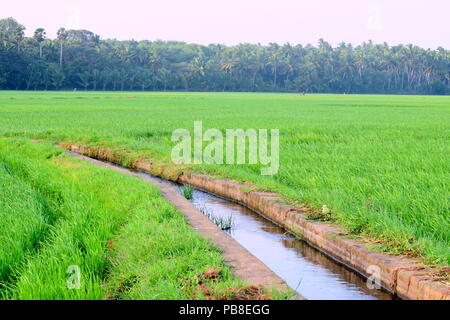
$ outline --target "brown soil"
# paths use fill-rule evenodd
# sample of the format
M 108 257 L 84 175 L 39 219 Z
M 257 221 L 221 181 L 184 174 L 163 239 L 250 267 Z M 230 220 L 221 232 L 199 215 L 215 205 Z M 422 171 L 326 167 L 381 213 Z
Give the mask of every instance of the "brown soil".
M 261 286 L 252 285 L 246 286 L 226 288 L 223 292 L 214 292 L 208 283 L 211 282 L 217 282 L 220 276 L 221 271 L 213 268 L 206 270 L 206 272 L 198 277 L 198 284 L 196 287 L 196 291 L 200 292 L 209 300 L 268 300 L 271 298 L 266 289 Z

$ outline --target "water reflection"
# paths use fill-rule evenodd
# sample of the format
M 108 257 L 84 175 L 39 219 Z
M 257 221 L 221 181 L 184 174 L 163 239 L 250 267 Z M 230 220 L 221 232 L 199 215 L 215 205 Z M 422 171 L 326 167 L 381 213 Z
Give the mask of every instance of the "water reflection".
M 381 299 L 386 300 L 397 299 L 397 297 L 381 290 L 370 290 L 366 285 L 366 279 L 357 273 L 334 261 L 305 242 L 297 239 L 292 235 L 260 215 L 243 206 L 201 191 L 195 190 L 193 194 L 192 204 L 202 211 L 208 211 L 212 216 L 226 218 L 232 215 L 234 223 L 233 229 L 228 232 L 231 236 L 255 256 L 262 261 L 280 277 L 292 288 L 308 299 L 315 300 L 372 300 Z M 153 177 L 160 182 L 169 184 L 181 191 L 181 186 Z
M 294 289 L 308 299 L 315 299 L 326 300 L 337 299 L 342 300 L 391 299 L 396 298 L 389 293 L 379 290 L 371 290 L 367 288 L 365 279 L 360 275 L 337 263 L 303 241 L 295 239 L 292 235 L 256 213 L 242 206 L 200 191 L 195 191 L 192 202 L 198 208 L 206 209 L 216 216 L 227 217 L 232 215 L 234 220 L 234 228 L 229 232 L 231 236 L 268 266 Z

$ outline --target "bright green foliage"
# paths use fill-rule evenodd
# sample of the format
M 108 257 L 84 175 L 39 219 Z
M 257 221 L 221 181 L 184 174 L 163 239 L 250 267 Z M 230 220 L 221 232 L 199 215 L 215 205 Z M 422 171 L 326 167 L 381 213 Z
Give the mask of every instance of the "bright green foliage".
M 211 283 L 211 292 L 224 293 L 228 287 L 242 284 L 233 278 L 229 269 L 224 265 L 219 251 L 195 233 L 185 221 L 184 216 L 162 198 L 156 188 L 135 178 L 97 167 L 65 155 L 57 148 L 48 144 L 28 142 L 24 140 L 0 139 L 0 218 L 0 298 L 11 299 L 203 299 L 203 294 L 195 289 L 200 275 L 211 267 L 221 271 L 218 283 Z M 81 273 L 81 289 L 73 290 L 66 285 L 71 274 L 67 273 L 69 266 L 79 266 Z
M 46 222 L 44 216 L 43 207 L 39 200 L 39 196 L 30 186 L 18 179 L 16 179 L 9 173 L 6 165 L 2 163 L 3 167 L 0 167 L 0 237 L 0 281 L 7 280 L 12 268 L 18 265 L 24 255 L 28 252 L 32 252 L 39 241 L 40 241 L 46 228 Z
M 183 194 L 186 199 L 191 200 L 193 197 L 193 193 L 194 189 L 193 186 L 189 185 L 184 185 L 182 189 Z
M 145 157 L 170 164 L 172 131 L 179 128 L 193 129 L 194 120 L 202 120 L 204 128 L 233 129 L 237 128 L 280 129 L 280 172 L 274 176 L 261 176 L 259 165 L 205 165 L 191 166 L 191 170 L 211 173 L 220 176 L 254 183 L 261 188 L 280 192 L 292 202 L 306 203 L 319 209 L 327 204 L 332 218 L 353 233 L 366 235 L 383 241 L 383 249 L 392 252 L 414 252 L 429 261 L 448 265 L 450 256 L 450 230 L 449 197 L 450 184 L 449 139 L 450 98 L 425 96 L 314 95 L 301 96 L 296 94 L 114 93 L 27 93 L 1 92 L 0 97 L 0 136 L 18 136 L 51 140 L 55 142 L 68 141 L 130 151 L 127 159 Z

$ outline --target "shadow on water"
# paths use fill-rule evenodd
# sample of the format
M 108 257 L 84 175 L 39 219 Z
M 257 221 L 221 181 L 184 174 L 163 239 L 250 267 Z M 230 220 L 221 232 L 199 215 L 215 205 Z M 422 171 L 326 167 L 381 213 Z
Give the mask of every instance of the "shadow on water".
M 211 216 L 224 218 L 233 217 L 233 228 L 227 232 L 245 248 L 269 267 L 292 288 L 309 300 L 387 300 L 398 299 L 397 297 L 383 290 L 369 289 L 365 278 L 347 267 L 335 261 L 303 241 L 295 238 L 292 234 L 255 212 L 241 205 L 199 190 L 194 190 L 191 202 L 201 211 L 207 211 Z M 182 193 L 182 186 L 143 174 L 142 175 L 171 185 Z

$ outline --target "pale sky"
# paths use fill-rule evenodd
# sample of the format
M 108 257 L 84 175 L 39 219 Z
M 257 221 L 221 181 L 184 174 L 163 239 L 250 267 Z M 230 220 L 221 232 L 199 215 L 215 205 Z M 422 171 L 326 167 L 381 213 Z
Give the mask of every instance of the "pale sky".
M 0 18 L 12 16 L 27 27 L 27 35 L 31 35 L 36 28 L 44 26 L 49 37 L 54 37 L 57 29 L 61 27 L 90 30 L 105 38 L 145 40 L 175 40 L 205 44 L 213 43 L 234 44 L 245 42 L 266 44 L 270 42 L 298 44 L 316 44 L 320 37 L 335 45 L 342 41 L 359 44 L 370 39 L 377 43 L 387 42 L 392 45 L 413 43 L 423 47 L 435 49 L 440 46 L 450 49 L 450 0 L 159 0 L 56 0 L 1 0 L 0 11 Z

